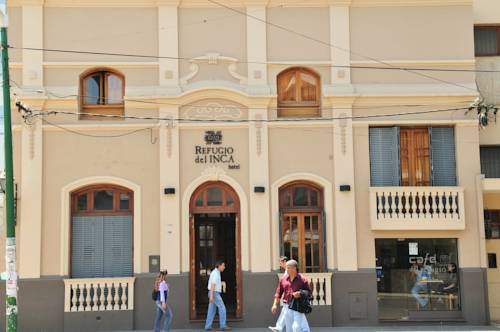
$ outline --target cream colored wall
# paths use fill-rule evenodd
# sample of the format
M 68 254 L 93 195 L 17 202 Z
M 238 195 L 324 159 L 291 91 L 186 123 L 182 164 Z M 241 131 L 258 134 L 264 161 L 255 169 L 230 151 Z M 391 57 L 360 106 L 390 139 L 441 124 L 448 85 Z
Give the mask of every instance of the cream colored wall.
M 369 209 L 366 208 L 369 197 L 368 189 L 370 185 L 370 175 L 368 126 L 354 127 L 354 148 L 355 170 L 357 229 L 358 260 L 360 268 L 375 268 L 375 253 L 374 238 L 458 238 L 459 264 L 462 268 L 481 266 L 481 255 L 478 213 L 482 213 L 482 207 L 477 207 L 476 175 L 480 174 L 478 134 L 477 127 L 470 125 L 459 125 L 455 128 L 457 171 L 458 185 L 465 188 L 465 219 L 466 227 L 464 231 L 371 231 Z
M 500 143 L 500 124 L 496 124 L 492 122 L 485 128 L 480 130 L 479 134 L 480 138 L 480 144 L 483 145 L 499 145 Z
M 439 82 L 416 74 L 404 71 L 388 71 L 373 69 L 351 69 L 351 73 L 352 83 L 357 84 L 388 84 L 395 83 L 418 84 L 438 84 Z M 435 77 L 438 79 L 451 82 L 462 82 L 469 83 L 474 81 L 475 75 L 473 72 L 441 72 L 423 73 Z M 439 64 L 438 68 L 451 70 L 458 69 L 463 69 L 474 70 L 475 68 L 473 62 L 466 64 L 455 65 L 443 64 Z M 413 64 L 408 67 L 421 67 L 428 68 L 429 64 L 423 64 L 417 65 Z
M 483 97 L 486 104 L 500 105 L 500 56 L 476 57 L 476 69 L 480 70 L 493 71 L 498 71 L 496 72 L 483 72 L 485 73 L 478 72 L 476 76 L 477 76 L 477 85 L 478 89 Z M 499 22 L 500 25 L 500 19 Z
M 473 0 L 474 20 L 474 24 L 483 24 L 500 23 L 500 2 L 496 0 Z
M 356 53 L 366 56 L 386 60 L 443 60 L 474 59 L 473 49 L 472 10 L 471 6 L 445 6 L 419 7 L 413 6 L 383 7 L 352 7 L 350 12 L 351 50 Z M 351 54 L 353 60 L 366 60 L 355 54 Z
M 10 45 L 17 47 L 22 47 L 22 7 L 8 7 L 8 35 L 8 41 Z M 22 51 L 14 49 L 9 49 L 9 61 L 14 62 L 22 62 Z
M 234 58 L 244 62 L 247 58 L 246 45 L 246 16 L 225 9 L 215 8 L 180 8 L 178 12 L 179 32 L 179 57 L 189 59 L 205 55 L 208 53 L 218 53 L 223 56 Z M 215 65 L 201 64 L 199 75 L 195 76 L 191 82 L 206 80 L 210 79 L 215 80 L 233 80 L 228 74 L 227 65 Z M 180 59 L 179 64 L 181 78 L 190 72 L 189 68 L 190 62 Z M 238 66 L 238 73 L 246 75 L 247 65 L 241 62 Z M 237 8 L 241 11 L 245 8 Z
M 318 128 L 310 127 L 274 127 L 269 129 L 269 144 L 270 182 L 273 183 L 284 176 L 295 173 L 311 173 L 333 182 L 333 127 L 322 127 Z
M 43 198 L 42 253 L 41 275 L 58 275 L 60 270 L 61 189 L 70 183 L 86 177 L 97 176 L 112 176 L 122 178 L 139 184 L 142 190 L 142 248 L 133 248 L 142 252 L 142 271 L 148 271 L 148 255 L 159 255 L 159 210 L 150 206 L 159 206 L 159 193 L 158 188 L 159 164 L 156 144 L 151 144 L 149 135 L 146 131 L 126 137 L 126 144 L 123 138 L 109 139 L 88 138 L 59 131 L 45 131 L 44 136 L 43 183 Z M 108 131 L 94 131 L 93 135 L 109 135 Z
M 79 50 L 99 52 L 122 53 L 145 55 L 158 55 L 158 33 L 157 10 L 153 8 L 67 8 L 45 7 L 44 12 L 44 48 Z M 57 53 L 45 52 L 44 61 L 116 61 L 139 62 L 146 61 L 155 62 L 155 59 L 114 57 L 108 56 Z
M 325 45 L 269 25 L 267 27 L 267 52 L 269 61 L 330 61 L 330 47 Z M 300 33 L 328 43 L 330 39 L 329 30 L 329 11 L 327 7 L 313 8 L 298 8 L 276 7 L 267 9 L 267 20 L 276 24 L 282 26 Z
M 180 172 L 181 198 L 184 193 L 185 188 L 193 181 L 202 175 L 202 173 L 207 167 L 214 166 L 220 166 L 228 176 L 232 178 L 238 182 L 248 195 L 249 191 L 249 180 L 248 166 L 249 162 L 248 137 L 248 129 L 244 128 L 223 128 L 216 125 L 210 126 L 202 126 L 204 127 L 181 128 L 180 133 L 180 160 L 181 170 Z M 205 147 L 204 135 L 206 130 L 218 130 L 222 131 L 223 137 L 222 146 L 229 146 L 234 148 L 234 154 L 235 162 L 241 165 L 240 170 L 229 170 L 227 165 L 196 164 L 194 161 L 196 157 L 195 152 L 195 146 L 199 145 Z

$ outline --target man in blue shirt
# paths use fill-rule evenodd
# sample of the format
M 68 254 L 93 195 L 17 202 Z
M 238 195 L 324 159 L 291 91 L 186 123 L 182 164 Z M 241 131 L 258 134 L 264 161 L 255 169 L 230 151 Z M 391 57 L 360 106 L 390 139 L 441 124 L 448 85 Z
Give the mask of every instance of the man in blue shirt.
M 206 331 L 212 331 L 212 325 L 217 309 L 219 313 L 220 330 L 225 331 L 231 330 L 231 328 L 226 325 L 226 309 L 223 301 L 221 296 L 222 286 L 221 274 L 225 269 L 225 263 L 222 261 L 218 261 L 215 268 L 211 272 L 207 287 L 208 289 L 209 304 L 206 321 L 205 328 Z

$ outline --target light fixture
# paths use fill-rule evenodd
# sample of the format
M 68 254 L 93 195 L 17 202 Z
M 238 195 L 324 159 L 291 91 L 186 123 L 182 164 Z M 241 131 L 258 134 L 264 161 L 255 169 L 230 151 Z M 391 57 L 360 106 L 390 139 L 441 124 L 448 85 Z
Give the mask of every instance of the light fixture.
M 347 192 L 351 190 L 351 189 L 350 185 L 340 185 L 339 188 L 341 192 Z
M 265 187 L 261 186 L 255 186 L 254 188 L 254 192 L 257 193 L 265 193 Z
M 164 194 L 167 195 L 171 195 L 175 194 L 175 188 L 171 187 L 168 187 L 164 188 Z

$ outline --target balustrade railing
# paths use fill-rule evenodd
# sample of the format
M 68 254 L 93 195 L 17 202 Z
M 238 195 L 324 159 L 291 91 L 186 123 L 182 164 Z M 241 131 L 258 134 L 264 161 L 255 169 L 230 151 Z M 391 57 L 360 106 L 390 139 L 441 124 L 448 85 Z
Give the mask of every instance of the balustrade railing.
M 464 193 L 463 188 L 459 187 L 371 187 L 370 192 L 371 217 L 372 229 L 461 229 L 465 226 L 464 219 Z
M 332 273 L 302 273 L 309 281 L 312 291 L 312 301 L 311 303 L 313 306 L 330 305 L 332 304 L 331 295 L 332 290 L 331 286 L 332 280 Z M 278 274 L 279 277 L 283 276 L 283 274 Z

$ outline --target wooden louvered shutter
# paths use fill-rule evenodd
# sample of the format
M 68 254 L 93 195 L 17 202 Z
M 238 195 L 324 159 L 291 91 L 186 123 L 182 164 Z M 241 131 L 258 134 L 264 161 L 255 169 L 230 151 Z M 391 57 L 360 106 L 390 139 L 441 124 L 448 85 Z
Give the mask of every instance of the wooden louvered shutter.
M 370 168 L 371 186 L 399 186 L 400 182 L 400 169 L 399 146 L 399 127 L 384 127 L 382 128 L 370 128 L 369 131 L 370 157 Z

